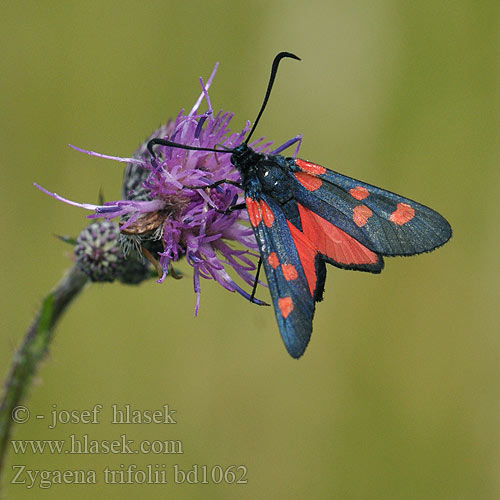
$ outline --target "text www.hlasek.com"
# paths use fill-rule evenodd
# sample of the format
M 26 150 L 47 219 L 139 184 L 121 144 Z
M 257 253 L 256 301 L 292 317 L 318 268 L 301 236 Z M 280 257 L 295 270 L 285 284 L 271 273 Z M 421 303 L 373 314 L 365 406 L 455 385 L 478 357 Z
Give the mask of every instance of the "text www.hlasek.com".
M 122 434 L 119 439 L 111 440 L 100 440 L 90 439 L 88 433 L 81 436 L 71 434 L 68 440 L 11 440 L 13 450 L 15 454 L 23 454 L 27 453 L 40 454 L 48 453 L 53 454 L 168 454 L 184 454 L 181 440 L 142 440 L 136 446 L 133 439 L 127 439 L 126 435 Z

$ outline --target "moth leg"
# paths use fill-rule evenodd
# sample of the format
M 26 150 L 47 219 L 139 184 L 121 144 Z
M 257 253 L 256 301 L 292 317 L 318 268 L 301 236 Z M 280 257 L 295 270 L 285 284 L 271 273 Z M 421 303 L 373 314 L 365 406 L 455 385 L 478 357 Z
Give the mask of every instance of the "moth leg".
M 256 274 L 251 294 L 250 299 L 251 302 L 254 302 L 254 300 L 258 284 L 259 276 L 262 264 L 262 258 L 259 258 L 258 264 L 257 267 Z
M 213 209 L 218 213 L 220 213 L 226 215 L 230 215 L 233 211 L 240 210 L 241 210 L 247 207 L 245 203 L 241 203 L 239 204 L 233 205 L 228 208 L 225 210 Z

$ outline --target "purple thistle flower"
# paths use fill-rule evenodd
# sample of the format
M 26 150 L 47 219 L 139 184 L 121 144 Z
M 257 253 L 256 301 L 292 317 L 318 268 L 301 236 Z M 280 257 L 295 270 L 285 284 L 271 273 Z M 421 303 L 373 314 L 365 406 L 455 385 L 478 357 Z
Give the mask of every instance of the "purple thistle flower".
M 162 146 L 156 148 L 156 159 L 152 159 L 146 148 L 147 140 L 131 158 L 119 158 L 75 148 L 90 155 L 128 163 L 124 175 L 122 200 L 96 205 L 70 201 L 35 184 L 40 189 L 54 198 L 72 205 L 94 211 L 90 218 L 120 219 L 121 242 L 125 253 L 137 250 L 153 260 L 162 277 L 157 282 L 162 282 L 170 271 L 172 262 L 184 257 L 193 268 L 194 290 L 197 296 L 195 314 L 198 310 L 200 295 L 200 278 L 213 279 L 229 291 L 236 291 L 249 300 L 250 295 L 233 281 L 226 269 L 232 268 L 245 283 L 252 285 L 255 279 L 251 273 L 257 267 L 251 257 L 257 257 L 257 245 L 251 228 L 243 223 L 249 219 L 246 210 L 223 213 L 228 208 L 243 201 L 241 190 L 231 184 L 222 184 L 216 188 L 190 189 L 184 186 L 200 186 L 224 179 L 239 181 L 239 174 L 231 163 L 229 154 L 187 150 Z M 242 142 L 250 127 L 250 121 L 239 133 L 231 133 L 228 126 L 234 114 L 222 111 L 213 114 L 208 92 L 217 68 L 217 64 L 205 85 L 201 79 L 202 93 L 188 115 L 182 109 L 178 115 L 151 135 L 180 143 L 203 148 L 225 147 L 234 148 Z M 268 152 L 271 143 L 262 138 L 250 144 L 255 150 Z M 202 114 L 197 111 L 204 98 L 209 109 Z M 239 244 L 240 248 L 234 248 L 232 244 Z

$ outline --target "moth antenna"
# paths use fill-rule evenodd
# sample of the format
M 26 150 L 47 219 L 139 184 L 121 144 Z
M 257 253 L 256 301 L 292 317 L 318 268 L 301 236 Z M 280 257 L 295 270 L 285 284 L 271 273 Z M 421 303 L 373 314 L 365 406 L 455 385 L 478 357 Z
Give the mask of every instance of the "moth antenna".
M 277 72 L 280 61 L 284 58 L 290 58 L 295 59 L 300 61 L 301 59 L 293 53 L 287 52 L 279 52 L 273 60 L 270 77 L 267 88 L 265 96 L 262 104 L 260 110 L 249 134 L 243 144 L 248 144 L 249 141 L 260 119 L 267 104 L 274 82 Z
M 153 158 L 155 157 L 155 154 L 153 148 L 156 145 L 160 145 L 188 150 L 202 151 L 222 153 L 232 153 L 233 151 L 232 149 L 226 148 L 222 145 L 220 146 L 225 149 L 206 148 L 187 145 L 174 142 L 165 139 L 159 138 L 152 138 L 147 144 L 147 148 Z

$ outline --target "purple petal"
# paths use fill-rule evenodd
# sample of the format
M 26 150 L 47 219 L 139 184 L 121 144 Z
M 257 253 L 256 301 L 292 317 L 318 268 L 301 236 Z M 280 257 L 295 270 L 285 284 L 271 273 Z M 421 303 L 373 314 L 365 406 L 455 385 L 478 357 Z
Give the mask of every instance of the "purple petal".
M 76 146 L 69 144 L 70 147 L 75 150 L 89 155 L 101 158 L 114 160 L 120 162 L 136 164 L 143 165 L 145 161 L 139 160 L 135 158 L 126 158 L 114 156 L 107 155 L 88 150 L 85 150 Z

